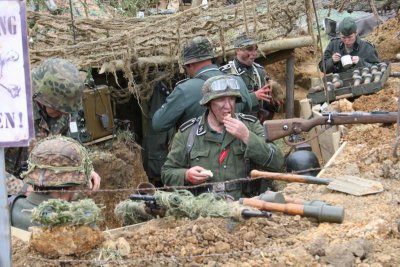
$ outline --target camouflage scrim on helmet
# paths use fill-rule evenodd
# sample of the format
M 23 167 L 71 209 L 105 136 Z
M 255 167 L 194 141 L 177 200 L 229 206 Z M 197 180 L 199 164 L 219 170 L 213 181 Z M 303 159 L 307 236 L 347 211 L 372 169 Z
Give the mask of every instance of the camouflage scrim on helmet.
M 35 146 L 30 154 L 28 161 L 28 170 L 22 174 L 26 183 L 42 187 L 62 187 L 78 185 L 85 185 L 89 182 L 91 173 L 93 169 L 92 163 L 86 150 L 79 142 L 71 138 L 60 136 L 51 136 L 42 140 Z
M 32 70 L 32 79 L 34 95 L 34 99 L 44 105 L 59 111 L 70 113 L 78 111 L 81 107 L 81 104 L 84 85 L 77 68 L 70 62 L 64 59 L 56 58 L 52 58 L 44 61 L 43 63 Z
M 216 54 L 215 56 L 214 48 L 210 41 L 205 37 L 196 37 L 194 38 L 184 45 L 182 52 L 182 59 L 183 65 L 185 65 L 202 61 L 209 59 L 215 58 Z
M 19 193 L 22 189 L 24 184 L 22 180 L 17 178 L 14 176 L 6 172 L 6 176 L 7 194 L 10 195 L 15 195 Z
M 349 17 L 346 17 L 340 22 L 339 27 L 339 32 L 343 34 L 344 36 L 348 36 L 356 32 L 357 30 L 356 22 L 355 22 L 353 18 Z
M 228 86 L 223 90 L 215 91 L 214 92 L 211 88 L 212 83 L 218 80 L 234 80 L 237 82 L 233 76 L 229 75 L 220 75 L 209 78 L 206 82 L 205 82 L 202 88 L 202 92 L 203 96 L 199 103 L 201 104 L 199 105 L 205 105 L 211 101 L 211 100 L 226 96 L 233 96 L 237 98 L 237 102 L 240 102 L 242 99 L 241 92 L 240 94 L 240 89 L 233 89 Z
M 254 38 L 246 33 L 244 32 L 242 33 L 240 33 L 235 39 L 233 43 L 235 49 L 236 48 L 241 48 L 258 44 L 260 42 Z

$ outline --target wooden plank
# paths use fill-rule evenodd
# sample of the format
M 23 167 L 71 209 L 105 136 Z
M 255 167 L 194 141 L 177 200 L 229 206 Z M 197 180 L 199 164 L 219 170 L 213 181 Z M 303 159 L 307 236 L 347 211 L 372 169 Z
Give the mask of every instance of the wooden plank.
M 310 143 L 312 150 L 316 155 L 320 162 L 322 160 L 322 156 L 321 151 L 319 145 L 318 139 L 313 137 L 315 137 L 317 133 L 315 127 L 308 132 L 308 136 L 311 140 L 310 139 Z M 300 116 L 305 119 L 308 119 L 312 117 L 311 103 L 310 99 L 304 99 L 300 100 Z
M 331 166 L 342 152 L 347 144 L 347 142 L 344 142 L 334 154 L 325 165 L 323 169 L 318 173 L 317 177 L 319 177 L 323 176 L 326 171 L 327 168 Z
M 11 226 L 11 233 L 12 237 L 18 238 L 19 239 L 24 242 L 29 242 L 31 237 L 31 232 L 27 231 Z
M 142 222 L 144 223 L 140 223 L 132 225 L 122 227 L 108 230 L 102 232 L 105 234 L 110 235 L 114 237 L 116 237 L 120 236 L 120 235 L 130 231 L 134 229 L 136 229 L 146 224 L 148 222 Z
M 335 152 L 335 147 L 333 143 L 332 135 L 333 133 L 338 131 L 338 127 L 337 125 L 331 126 L 329 129 L 325 128 L 329 126 L 323 125 L 315 127 L 318 136 L 318 140 L 321 152 L 323 162 L 328 162 L 329 160 Z M 322 116 L 320 112 L 319 111 L 320 107 L 316 106 L 312 108 L 313 117 L 320 116 Z

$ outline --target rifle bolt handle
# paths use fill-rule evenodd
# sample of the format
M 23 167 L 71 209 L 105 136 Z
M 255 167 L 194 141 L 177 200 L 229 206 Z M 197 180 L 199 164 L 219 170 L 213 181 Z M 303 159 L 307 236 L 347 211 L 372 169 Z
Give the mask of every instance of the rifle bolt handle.
M 285 132 L 286 131 L 289 129 L 288 124 L 287 126 L 286 124 L 282 126 L 282 128 Z

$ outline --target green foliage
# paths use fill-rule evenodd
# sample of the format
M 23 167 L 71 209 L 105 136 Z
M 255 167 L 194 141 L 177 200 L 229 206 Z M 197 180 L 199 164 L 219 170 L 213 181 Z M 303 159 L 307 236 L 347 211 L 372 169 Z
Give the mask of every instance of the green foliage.
M 41 203 L 37 208 L 33 209 L 32 214 L 32 221 L 39 224 L 47 226 L 64 225 L 83 225 L 94 224 L 101 219 L 100 215 L 101 209 L 90 199 L 86 199 L 74 202 L 69 202 L 64 200 L 58 199 L 51 199 Z

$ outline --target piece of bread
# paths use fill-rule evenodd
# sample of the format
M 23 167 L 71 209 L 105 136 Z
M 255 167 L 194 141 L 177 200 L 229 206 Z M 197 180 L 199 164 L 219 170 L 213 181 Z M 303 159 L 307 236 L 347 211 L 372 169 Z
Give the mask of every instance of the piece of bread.
M 213 177 L 213 174 L 211 170 L 203 170 L 199 173 L 204 174 L 205 174 L 209 176 L 209 177 Z

